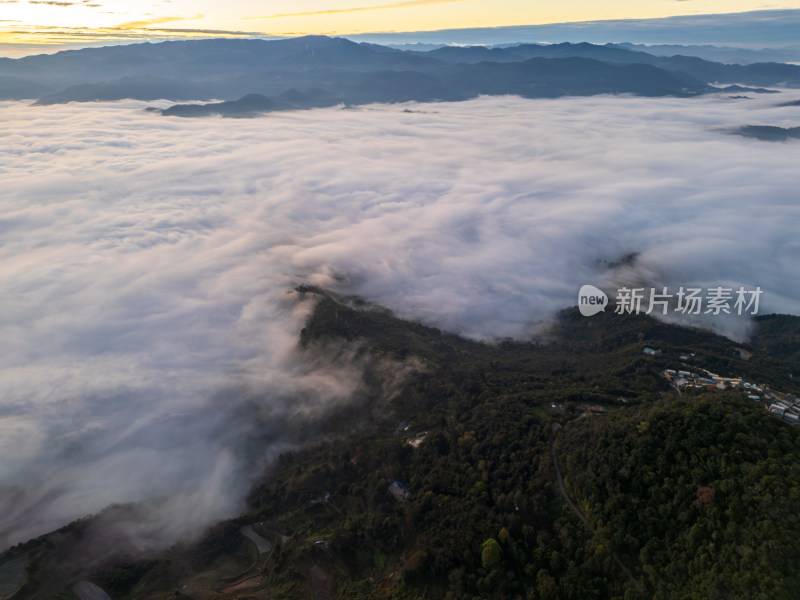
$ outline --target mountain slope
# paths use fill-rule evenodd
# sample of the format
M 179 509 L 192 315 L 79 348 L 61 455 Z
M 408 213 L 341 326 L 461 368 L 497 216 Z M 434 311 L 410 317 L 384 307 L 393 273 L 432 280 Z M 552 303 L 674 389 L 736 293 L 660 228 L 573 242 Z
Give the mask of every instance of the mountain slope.
M 119 506 L 11 550 L 31 563 L 21 598 L 59 598 L 74 581 L 91 581 L 116 598 L 300 598 L 512 598 L 532 594 L 538 598 L 793 598 L 798 582 L 792 556 L 797 555 L 800 524 L 793 516 L 800 484 L 800 433 L 739 393 L 724 392 L 679 398 L 659 373 L 691 349 L 702 364 L 719 372 L 766 369 L 783 374 L 788 364 L 766 352 L 780 334 L 770 317 L 759 334 L 758 365 L 732 357 L 733 342 L 712 334 L 666 325 L 643 316 L 599 315 L 588 320 L 573 310 L 564 311 L 546 343 L 479 344 L 420 324 L 400 321 L 387 312 L 354 299 L 335 299 L 309 287 L 298 291 L 320 298 L 299 339 L 299 352 L 337 352 L 345 344 L 357 343 L 367 366 L 363 374 L 368 395 L 341 409 L 318 430 L 308 427 L 305 447 L 281 454 L 267 480 L 252 492 L 245 514 L 202 533 L 196 541 L 138 557 L 118 538 L 104 539 L 104 531 L 117 520 L 134 524 L 146 506 Z M 559 494 L 552 453 L 554 439 L 567 488 L 589 518 L 588 526 L 577 519 Z M 653 357 L 641 352 L 647 344 L 663 352 Z M 796 330 L 798 319 L 785 317 L 780 322 Z M 402 363 L 404 379 L 393 370 Z
M 162 99 L 176 100 L 209 99 L 213 96 L 198 86 L 183 81 L 153 77 L 125 77 L 111 81 L 95 84 L 83 84 L 70 87 L 58 93 L 46 95 L 37 100 L 34 105 L 47 105 L 71 102 L 109 101 L 123 99 L 153 100 Z
M 618 413 L 612 418 L 575 421 L 559 433 L 558 452 L 571 491 L 611 549 L 636 572 L 641 586 L 635 598 L 763 598 L 791 600 L 800 589 L 800 572 L 793 559 L 800 550 L 800 526 L 795 512 L 800 503 L 800 438 L 799 433 L 766 414 L 761 407 L 743 399 L 739 392 L 678 399 Z
M 451 63 L 475 63 L 483 61 L 516 62 L 536 57 L 549 58 L 560 58 L 575 57 L 588 58 L 610 63 L 653 65 L 672 72 L 683 72 L 705 83 L 741 83 L 749 85 L 785 85 L 791 87 L 800 86 L 800 65 L 770 62 L 752 63 L 744 65 L 718 63 L 692 56 L 679 55 L 655 56 L 640 49 L 634 50 L 615 45 L 597 45 L 586 43 L 562 43 L 549 45 L 524 44 L 505 48 L 465 47 L 447 47 L 419 54 L 430 56 Z
M 0 61 L 0 81 L 7 83 L 2 94 L 9 99 L 40 96 L 40 103 L 163 97 L 186 100 L 218 99 L 233 100 L 252 93 L 275 97 L 291 89 L 321 88 L 341 97 L 353 96 L 355 102 L 469 97 L 478 89 L 497 89 L 497 93 L 525 93 L 530 96 L 599 93 L 634 93 L 646 95 L 681 95 L 710 91 L 704 86 L 713 82 L 733 82 L 762 86 L 777 85 L 800 86 L 800 66 L 775 63 L 725 65 L 691 57 L 661 57 L 617 46 L 567 43 L 550 45 L 524 44 L 506 48 L 448 47 L 425 52 L 406 51 L 323 36 L 308 36 L 284 40 L 242 40 L 220 39 L 138 44 L 86 49 Z M 543 94 L 525 92 L 532 86 L 517 85 L 509 78 L 541 75 Z M 552 63 L 574 80 L 556 79 L 555 69 L 545 70 L 543 59 L 566 61 Z M 577 59 L 600 61 L 587 69 Z
M 625 65 L 613 65 L 590 59 L 578 58 L 555 59 L 535 58 L 524 62 L 463 64 L 440 68 L 430 73 L 410 71 L 382 71 L 366 73 L 359 77 L 356 82 L 340 86 L 333 91 L 315 98 L 303 97 L 302 107 L 327 106 L 340 102 L 351 105 L 379 102 L 387 103 L 413 101 L 460 101 L 484 95 L 514 94 L 530 98 L 555 97 L 570 95 L 616 94 L 627 93 L 645 96 L 690 96 L 709 91 L 709 87 L 687 75 L 679 76 L 650 65 L 639 64 Z M 283 102 L 279 96 L 270 98 L 257 94 L 251 94 L 238 100 L 202 105 L 195 104 L 177 105 L 161 111 L 163 115 L 189 117 L 214 115 L 231 116 L 254 116 L 276 110 L 287 110 L 299 107 L 294 102 Z

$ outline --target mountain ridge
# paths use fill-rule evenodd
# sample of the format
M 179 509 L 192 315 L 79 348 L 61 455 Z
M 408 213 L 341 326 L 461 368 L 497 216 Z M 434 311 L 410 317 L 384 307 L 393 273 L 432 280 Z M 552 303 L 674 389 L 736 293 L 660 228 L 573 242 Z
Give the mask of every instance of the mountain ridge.
M 758 63 L 729 65 L 683 56 L 662 57 L 623 47 L 585 43 L 523 44 L 501 48 L 471 47 L 447 47 L 427 51 L 401 50 L 328 36 L 307 36 L 282 40 L 256 40 L 222 39 L 177 41 L 91 48 L 0 61 L 0 80 L 5 83 L 0 96 L 5 99 L 25 99 L 35 94 L 40 104 L 80 101 L 131 99 L 151 100 L 158 96 L 175 101 L 219 99 L 232 102 L 252 93 L 274 98 L 291 89 L 323 89 L 347 102 L 400 101 L 415 99 L 456 99 L 469 97 L 469 90 L 495 89 L 494 93 L 518 93 L 520 87 L 512 75 L 532 71 L 533 58 L 568 62 L 553 63 L 564 71 L 556 87 L 553 70 L 541 81 L 542 95 L 546 97 L 569 94 L 632 93 L 643 95 L 692 95 L 715 91 L 710 85 L 720 82 L 762 86 L 779 85 L 800 87 L 800 66 L 780 63 Z M 367 90 L 369 80 L 388 73 L 404 73 L 410 88 L 389 95 L 379 82 Z M 594 60 L 607 77 L 606 85 L 599 85 L 594 73 L 572 59 Z M 614 66 L 650 65 L 651 69 L 631 68 L 627 77 Z M 470 69 L 468 65 L 484 65 Z

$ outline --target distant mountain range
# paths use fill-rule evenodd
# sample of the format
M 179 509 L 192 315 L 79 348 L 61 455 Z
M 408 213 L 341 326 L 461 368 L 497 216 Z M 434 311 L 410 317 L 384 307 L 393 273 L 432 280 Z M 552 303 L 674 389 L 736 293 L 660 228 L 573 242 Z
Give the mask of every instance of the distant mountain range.
M 675 45 L 711 45 L 753 49 L 778 48 L 793 52 L 799 51 L 800 9 L 774 9 L 734 13 L 685 15 L 661 18 L 604 20 L 531 25 L 453 29 L 419 32 L 368 33 L 349 36 L 353 40 L 381 44 L 409 44 L 504 45 L 526 42 L 540 43 L 565 42 L 620 43 Z
M 643 52 L 658 56 L 671 56 L 680 55 L 693 56 L 707 60 L 729 64 L 746 64 L 764 62 L 800 62 L 800 45 L 793 48 L 765 48 L 753 49 L 728 46 L 719 46 L 706 44 L 698 45 L 658 44 L 650 45 L 626 43 L 615 44 L 620 47 Z
M 162 111 L 166 116 L 206 116 L 215 115 L 244 117 L 272 111 L 345 104 L 360 104 L 376 102 L 431 101 L 458 101 L 485 95 L 517 94 L 524 97 L 555 97 L 567 95 L 589 95 L 607 93 L 630 93 L 644 96 L 693 95 L 707 91 L 708 86 L 686 75 L 679 76 L 646 64 L 614 65 L 590 59 L 573 57 L 556 59 L 536 58 L 521 62 L 460 64 L 439 71 L 436 75 L 411 71 L 380 71 L 367 73 L 355 84 L 332 94 L 317 90 L 302 92 L 295 89 L 276 97 L 269 97 L 259 94 L 249 94 L 239 100 L 205 104 L 179 104 Z
M 211 105 L 167 109 L 164 114 L 244 116 L 274 110 L 375 102 L 462 100 L 481 95 L 517 94 L 524 97 L 556 97 L 565 95 L 628 94 L 647 96 L 690 96 L 727 89 L 713 86 L 731 83 L 753 86 L 800 87 L 800 66 L 782 63 L 724 64 L 688 56 L 658 56 L 620 45 L 595 45 L 587 43 L 525 44 L 501 48 L 473 47 L 442 47 L 426 51 L 397 49 L 320 35 L 275 41 L 222 39 L 138 44 L 85 49 L 14 59 L 0 59 L 0 99 L 37 99 L 36 105 L 125 99 L 190 101 L 223 100 Z M 729 91 L 765 91 L 731 86 Z
M 731 64 L 747 64 L 765 62 L 800 62 L 800 45 L 793 48 L 761 48 L 755 49 L 730 46 L 721 46 L 706 44 L 699 45 L 663 44 L 635 44 L 627 42 L 621 43 L 605 43 L 606 46 L 615 47 L 647 53 L 656 56 L 673 56 L 678 55 L 699 57 L 706 60 Z M 391 48 L 401 50 L 428 51 L 451 46 L 450 44 L 408 43 L 406 44 L 385 44 Z M 517 46 L 523 42 L 519 42 L 512 44 L 492 44 L 485 46 L 491 48 Z

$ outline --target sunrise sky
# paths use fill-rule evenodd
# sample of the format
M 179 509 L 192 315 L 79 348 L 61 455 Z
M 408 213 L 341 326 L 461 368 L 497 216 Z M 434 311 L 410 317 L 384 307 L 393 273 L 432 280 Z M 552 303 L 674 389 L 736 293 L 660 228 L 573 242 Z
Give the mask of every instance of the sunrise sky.
M 651 18 L 678 15 L 724 13 L 769 9 L 800 8 L 800 0 L 774 3 L 750 0 L 564 0 L 557 2 L 542 2 L 527 0 L 303 0 L 284 1 L 225 0 L 0 0 L 0 55 L 26 54 L 36 51 L 52 51 L 66 47 L 150 40 L 222 36 L 289 36 L 309 34 L 348 34 L 395 31 L 419 31 L 471 27 L 486 27 L 616 19 Z

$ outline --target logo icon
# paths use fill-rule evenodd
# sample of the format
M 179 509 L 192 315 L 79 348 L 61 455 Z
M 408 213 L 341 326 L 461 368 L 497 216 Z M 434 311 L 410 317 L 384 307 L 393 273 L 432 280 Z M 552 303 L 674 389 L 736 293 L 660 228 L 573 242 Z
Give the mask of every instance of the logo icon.
M 584 316 L 592 316 L 605 310 L 608 305 L 608 297 L 603 291 L 592 285 L 585 285 L 580 288 L 578 299 L 578 306 L 580 313 Z

